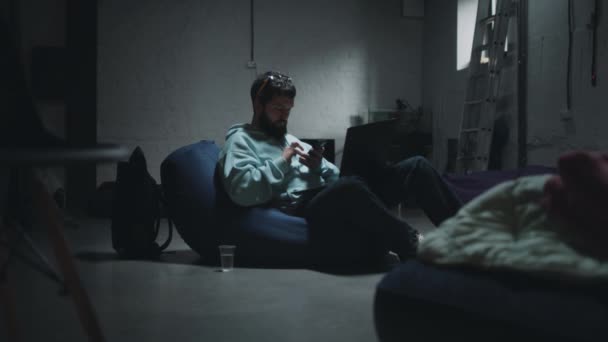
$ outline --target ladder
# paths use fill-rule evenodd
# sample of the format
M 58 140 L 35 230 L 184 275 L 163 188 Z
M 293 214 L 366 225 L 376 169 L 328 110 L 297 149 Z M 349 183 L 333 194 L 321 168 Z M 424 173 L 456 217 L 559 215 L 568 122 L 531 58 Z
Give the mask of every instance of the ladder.
M 509 35 L 510 23 L 517 14 L 518 0 L 479 0 L 468 76 L 463 107 L 456 160 L 456 172 L 463 173 L 487 170 L 490 156 L 494 123 L 497 116 L 497 105 L 501 100 L 501 81 L 505 60 L 510 52 L 514 39 Z M 492 2 L 496 1 L 495 12 Z M 512 29 L 518 25 L 512 25 Z

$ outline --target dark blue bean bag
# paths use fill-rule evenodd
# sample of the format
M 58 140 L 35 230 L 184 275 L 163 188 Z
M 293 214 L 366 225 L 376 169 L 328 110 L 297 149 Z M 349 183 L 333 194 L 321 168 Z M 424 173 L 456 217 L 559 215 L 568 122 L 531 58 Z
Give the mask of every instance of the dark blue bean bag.
M 443 177 L 463 203 L 467 203 L 487 190 L 503 182 L 527 176 L 545 174 L 553 174 L 557 173 L 557 168 L 538 165 L 530 165 L 518 169 L 502 170 L 496 170 L 478 171 L 467 174 L 442 174 Z
M 244 208 L 234 205 L 228 198 L 215 176 L 215 169 L 220 150 L 213 141 L 202 141 L 179 148 L 170 154 L 161 165 L 161 181 L 168 203 L 168 212 L 181 236 L 189 246 L 209 262 L 218 262 L 218 244 L 237 244 L 236 264 L 244 265 L 269 266 L 317 267 L 326 261 L 314 260 L 308 241 L 308 225 L 303 218 L 286 215 L 278 210 L 269 208 Z M 352 255 L 352 260 L 361 260 L 362 256 Z M 457 184 L 459 180 L 449 179 Z
M 304 267 L 309 265 L 311 259 L 308 244 L 308 229 L 306 221 L 302 218 L 287 215 L 273 208 L 243 208 L 232 204 L 215 176 L 215 170 L 220 150 L 213 141 L 201 141 L 178 149 L 170 154 L 161 165 L 161 175 L 162 187 L 167 200 L 168 212 L 183 240 L 207 262 L 218 263 L 218 244 L 236 244 L 235 264 L 240 265 L 271 266 L 287 266 Z
M 606 283 L 578 283 L 552 278 L 543 278 L 522 273 L 501 271 L 490 272 L 471 269 L 438 267 L 411 260 L 394 269 L 383 278 L 377 287 L 374 305 L 374 316 L 377 333 L 381 342 L 402 341 L 608 341 L 608 295 Z

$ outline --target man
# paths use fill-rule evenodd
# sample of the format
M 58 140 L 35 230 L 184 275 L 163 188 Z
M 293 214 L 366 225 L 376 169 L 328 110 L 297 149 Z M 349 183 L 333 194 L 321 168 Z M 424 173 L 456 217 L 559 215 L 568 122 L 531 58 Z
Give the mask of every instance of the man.
M 252 123 L 232 126 L 229 130 L 218 162 L 218 166 L 225 190 L 234 203 L 241 206 L 267 206 L 277 208 L 287 213 L 304 217 L 308 221 L 310 245 L 321 263 L 330 260 L 337 263 L 344 263 L 368 260 L 385 256 L 390 250 L 403 259 L 416 253 L 419 234 L 405 222 L 391 213 L 387 207 L 414 195 L 422 208 L 436 225 L 456 212 L 460 206 L 460 202 L 438 174 L 425 159 L 418 157 L 408 159 L 384 170 L 378 170 L 376 179 L 363 179 L 359 177 L 339 177 L 339 169 L 322 157 L 323 147 L 313 148 L 287 132 L 288 119 L 294 104 L 296 89 L 288 76 L 275 72 L 266 72 L 253 82 L 250 93 L 254 111 Z M 374 184 L 375 193 L 370 190 L 368 183 Z

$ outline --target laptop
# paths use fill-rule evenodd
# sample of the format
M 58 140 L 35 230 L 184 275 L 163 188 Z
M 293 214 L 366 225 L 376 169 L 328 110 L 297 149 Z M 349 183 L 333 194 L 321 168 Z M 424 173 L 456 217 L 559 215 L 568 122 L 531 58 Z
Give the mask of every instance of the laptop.
M 394 156 L 392 148 L 395 137 L 397 125 L 397 119 L 390 119 L 351 127 L 347 129 L 346 137 L 340 169 L 341 169 L 340 177 L 355 175 L 365 177 L 370 175 L 374 168 L 381 167 L 390 164 L 393 156 Z
M 379 167 L 385 166 L 391 164 L 393 153 L 392 147 L 396 132 L 397 123 L 398 119 L 390 119 L 351 127 L 347 129 L 343 154 L 340 169 L 340 177 L 353 176 L 360 176 L 369 180 L 373 179 Z M 312 198 L 318 193 L 323 190 L 326 186 L 294 191 L 294 194 L 306 199 L 306 201 Z

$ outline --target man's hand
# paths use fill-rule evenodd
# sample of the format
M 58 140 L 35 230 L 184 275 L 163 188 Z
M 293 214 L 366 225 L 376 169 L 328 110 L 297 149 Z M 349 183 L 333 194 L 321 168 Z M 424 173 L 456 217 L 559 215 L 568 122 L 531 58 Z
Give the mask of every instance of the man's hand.
M 298 142 L 292 142 L 289 146 L 284 149 L 282 156 L 286 161 L 291 162 L 292 157 L 297 154 L 301 153 L 302 147 Z
M 296 150 L 297 155 L 298 153 L 300 163 L 308 167 L 309 169 L 314 170 L 318 169 L 320 166 L 322 161 L 324 149 L 322 146 L 320 149 L 312 149 L 307 153 L 300 150 Z

